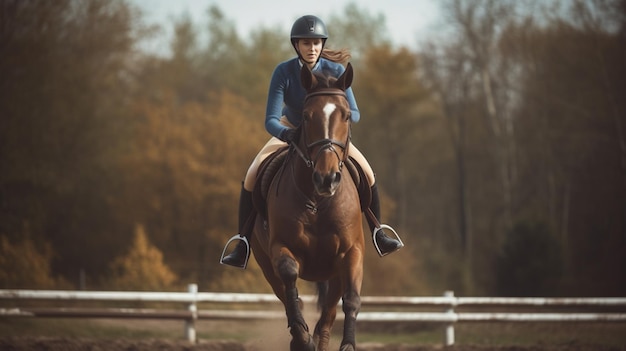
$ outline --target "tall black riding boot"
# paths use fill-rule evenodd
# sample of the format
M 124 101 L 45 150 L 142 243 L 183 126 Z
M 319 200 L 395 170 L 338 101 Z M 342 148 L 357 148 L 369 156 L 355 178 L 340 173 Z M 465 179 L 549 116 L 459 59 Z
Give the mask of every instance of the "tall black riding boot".
M 376 227 L 370 223 L 370 229 L 373 234 L 373 240 L 380 256 L 384 256 L 398 250 L 405 245 L 399 240 L 395 238 L 391 238 L 387 236 L 382 227 Z M 376 183 L 371 188 L 372 198 L 370 206 L 370 209 L 378 221 L 381 223 L 380 204 L 379 196 Z M 393 230 L 390 226 L 384 226 L 389 228 Z
M 250 230 L 246 233 L 242 232 L 247 228 L 244 228 L 252 213 L 254 208 L 252 197 L 252 192 L 246 190 L 243 186 L 240 194 L 238 227 L 239 233 L 231 238 L 224 249 L 224 253 L 230 243 L 235 240 L 239 240 L 232 253 L 226 256 L 222 255 L 221 263 L 244 269 L 246 268 L 250 252 L 249 242 L 248 240 L 250 236 Z

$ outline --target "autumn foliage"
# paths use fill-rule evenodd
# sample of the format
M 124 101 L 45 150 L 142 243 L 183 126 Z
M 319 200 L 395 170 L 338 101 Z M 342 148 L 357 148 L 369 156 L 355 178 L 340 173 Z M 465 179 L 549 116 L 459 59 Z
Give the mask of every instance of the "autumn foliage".
M 178 278 L 163 261 L 163 254 L 155 247 L 149 241 L 144 228 L 140 225 L 136 226 L 133 243 L 128 252 L 124 255 L 116 258 L 111 264 L 111 275 L 109 282 L 113 288 L 123 290 L 150 290 L 161 291 L 171 289 Z
M 397 47 L 387 38 L 384 18 L 366 13 L 353 4 L 328 16 L 329 47 L 352 49 L 355 71 L 354 90 L 362 119 L 353 125 L 353 140 L 373 166 L 383 198 L 383 221 L 397 229 L 407 247 L 381 260 L 367 240 L 363 294 L 438 294 L 451 289 L 458 295 L 494 294 L 521 295 L 623 295 L 626 291 L 626 185 L 625 12 L 624 1 L 546 1 L 543 8 L 512 0 L 441 0 L 446 23 L 417 49 Z M 121 0 L 4 1 L 0 7 L 0 284 L 4 288 L 57 288 L 179 290 L 192 281 L 202 290 L 268 292 L 268 286 L 254 261 L 245 272 L 218 264 L 225 240 L 236 233 L 238 196 L 243 177 L 252 158 L 269 137 L 263 126 L 268 81 L 276 64 L 294 56 L 287 34 L 275 27 L 262 27 L 241 39 L 230 20 L 215 6 L 209 7 L 202 27 L 186 16 L 174 17 L 171 43 L 165 54 L 141 51 L 143 41 L 158 33 L 135 8 Z

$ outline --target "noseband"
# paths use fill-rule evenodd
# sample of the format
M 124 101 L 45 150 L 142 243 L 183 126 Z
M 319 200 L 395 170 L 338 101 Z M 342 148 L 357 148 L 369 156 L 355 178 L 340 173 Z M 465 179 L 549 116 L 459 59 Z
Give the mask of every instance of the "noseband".
M 292 143 L 292 146 L 303 160 L 308 168 L 314 168 L 316 162 L 322 152 L 327 149 L 331 150 L 337 157 L 339 161 L 339 170 L 341 170 L 345 161 L 348 156 L 346 150 L 349 144 L 351 136 L 351 129 L 349 129 L 348 135 L 346 141 L 342 142 L 332 139 L 327 138 L 314 141 L 308 144 L 307 141 L 306 129 L 304 125 L 307 119 L 303 119 L 302 131 L 301 136 L 306 146 L 306 155 L 296 143 Z M 311 97 L 329 95 L 338 95 L 346 98 L 346 95 L 344 91 L 337 89 L 323 89 L 307 94 L 304 101 L 305 104 Z M 314 159 L 310 157 L 310 150 L 317 146 L 321 146 L 317 152 Z M 340 147 L 344 154 L 343 159 L 339 154 L 335 146 Z

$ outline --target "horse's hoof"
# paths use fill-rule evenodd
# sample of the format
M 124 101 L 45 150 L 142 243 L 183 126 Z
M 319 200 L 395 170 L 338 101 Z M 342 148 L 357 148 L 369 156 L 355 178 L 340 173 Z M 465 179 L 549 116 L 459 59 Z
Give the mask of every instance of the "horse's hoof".
M 296 340 L 292 339 L 290 345 L 290 351 L 316 351 L 316 345 L 313 338 L 310 334 L 307 343 L 303 345 L 296 342 Z
M 350 344 L 346 344 L 341 346 L 340 351 L 354 351 L 356 350 L 354 345 Z

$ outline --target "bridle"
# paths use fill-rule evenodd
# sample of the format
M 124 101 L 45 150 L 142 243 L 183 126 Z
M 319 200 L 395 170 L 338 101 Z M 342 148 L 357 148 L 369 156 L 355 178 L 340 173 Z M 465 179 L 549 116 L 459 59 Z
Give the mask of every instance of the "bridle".
M 292 143 L 291 146 L 298 154 L 309 168 L 314 168 L 317 160 L 322 152 L 328 149 L 332 151 L 337 157 L 339 161 L 339 170 L 341 170 L 348 156 L 347 147 L 348 149 L 351 137 L 351 128 L 350 128 L 345 142 L 338 141 L 334 139 L 326 138 L 314 141 L 307 144 L 306 125 L 307 121 L 304 117 L 301 127 L 301 136 L 306 147 L 303 152 L 297 143 Z M 345 92 L 339 89 L 321 89 L 307 94 L 304 100 L 304 105 L 311 98 L 316 96 L 335 95 L 341 96 L 347 99 Z M 311 157 L 310 152 L 311 149 L 321 145 L 314 158 Z M 344 155 L 341 157 L 335 146 L 340 148 Z

